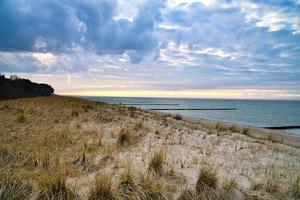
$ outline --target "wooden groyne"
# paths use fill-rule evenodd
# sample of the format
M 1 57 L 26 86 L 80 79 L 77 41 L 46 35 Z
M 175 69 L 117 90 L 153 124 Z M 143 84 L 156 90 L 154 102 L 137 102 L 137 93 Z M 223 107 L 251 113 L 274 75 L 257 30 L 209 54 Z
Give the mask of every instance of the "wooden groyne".
M 154 108 L 152 109 L 147 109 L 150 110 L 162 111 L 167 110 L 237 110 L 237 108 Z
M 278 130 L 291 129 L 295 129 L 300 128 L 300 125 L 292 125 L 290 126 L 275 126 L 267 127 L 263 127 L 261 128 L 271 129 Z
M 121 103 L 121 105 L 127 105 L 131 106 L 140 105 L 154 105 L 169 106 L 179 106 L 179 104 L 169 104 L 155 103 L 129 103 L 127 104 Z

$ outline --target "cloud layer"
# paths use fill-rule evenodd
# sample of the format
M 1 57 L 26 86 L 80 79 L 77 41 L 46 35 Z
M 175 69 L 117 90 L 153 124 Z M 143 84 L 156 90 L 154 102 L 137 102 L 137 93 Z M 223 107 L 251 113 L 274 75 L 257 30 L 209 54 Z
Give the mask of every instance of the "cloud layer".
M 238 88 L 243 89 L 263 88 L 280 90 L 298 95 L 300 90 L 300 2 L 295 0 L 274 1 L 270 0 L 261 1 L 229 0 L 171 0 L 167 1 L 159 0 L 150 1 L 100 0 L 79 1 L 63 0 L 1 0 L 0 5 L 0 71 L 10 73 L 45 74 L 49 75 L 57 73 L 70 74 L 73 78 L 92 76 L 85 81 L 95 84 L 106 83 L 108 86 L 119 81 L 124 86 L 132 89 L 179 90 L 218 89 Z M 94 82 L 90 80 L 99 80 Z

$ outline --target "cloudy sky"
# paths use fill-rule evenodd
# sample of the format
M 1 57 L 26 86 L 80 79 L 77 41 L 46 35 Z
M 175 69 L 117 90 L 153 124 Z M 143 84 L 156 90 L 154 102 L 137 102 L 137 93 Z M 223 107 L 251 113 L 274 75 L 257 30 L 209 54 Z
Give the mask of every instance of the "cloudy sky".
M 50 83 L 58 94 L 110 96 L 144 96 L 167 97 L 222 98 L 300 99 L 300 0 L 189 0 L 85 0 L 0 0 L 0 73 L 13 74 L 39 82 Z

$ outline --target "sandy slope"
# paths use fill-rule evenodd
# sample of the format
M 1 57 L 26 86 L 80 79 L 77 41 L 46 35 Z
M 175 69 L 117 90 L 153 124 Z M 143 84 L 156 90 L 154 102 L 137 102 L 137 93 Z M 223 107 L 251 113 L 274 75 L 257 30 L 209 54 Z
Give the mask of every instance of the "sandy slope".
M 132 108 L 93 102 L 75 98 L 55 96 L 55 97 L 23 99 L 0 102 L 0 127 L 1 141 L 0 145 L 1 157 L 0 173 L 4 176 L 9 175 L 21 177 L 25 180 L 39 185 L 39 178 L 50 171 L 58 171 L 62 169 L 68 188 L 75 188 L 79 199 L 87 199 L 94 180 L 94 176 L 98 173 L 105 173 L 113 177 L 113 188 L 117 190 L 124 169 L 130 168 L 136 181 L 144 174 L 149 174 L 165 185 L 172 187 L 172 191 L 168 198 L 176 200 L 184 189 L 195 191 L 199 173 L 206 168 L 216 171 L 217 185 L 215 191 L 219 192 L 224 190 L 228 184 L 234 182 L 226 199 L 294 199 L 299 198 L 300 176 L 300 160 L 299 137 L 242 126 L 182 117 L 169 115 Z M 162 149 L 165 153 L 165 159 L 163 165 L 163 172 L 155 175 L 149 169 L 149 164 L 155 152 Z M 130 139 L 124 144 L 120 144 L 120 133 L 128 134 Z M 41 186 L 33 189 L 42 190 Z

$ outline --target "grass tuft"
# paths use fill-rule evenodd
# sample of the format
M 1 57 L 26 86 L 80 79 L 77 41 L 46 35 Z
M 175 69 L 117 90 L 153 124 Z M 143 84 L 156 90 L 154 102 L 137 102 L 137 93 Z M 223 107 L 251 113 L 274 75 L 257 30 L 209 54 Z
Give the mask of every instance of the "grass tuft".
M 208 187 L 212 188 L 216 188 L 217 184 L 217 180 L 216 171 L 213 167 L 203 167 L 200 171 L 196 185 L 196 190 L 197 192 L 201 192 L 204 188 Z
M 137 189 L 136 194 L 133 199 L 146 200 L 167 200 L 172 199 L 173 193 L 174 193 L 174 189 L 171 184 L 170 186 L 164 179 L 158 177 L 147 174 L 148 175 L 142 175 L 137 186 Z
M 158 175 L 161 175 L 163 172 L 163 166 L 165 161 L 166 155 L 165 151 L 162 147 L 161 149 L 155 152 L 150 160 L 149 166 L 149 170 L 153 171 L 154 172 Z
M 110 175 L 104 174 L 98 173 L 100 174 L 96 174 L 94 184 L 91 190 L 90 191 L 88 199 L 91 200 L 112 200 L 116 199 L 113 191 L 112 182 Z
M 223 199 L 217 189 L 217 184 L 218 180 L 216 175 L 216 171 L 215 167 L 211 166 L 206 166 L 201 169 L 196 183 L 196 190 L 197 198 L 200 199 L 213 199 L 217 200 L 219 199 Z
M 270 193 L 273 193 L 278 192 L 279 188 L 279 186 L 278 182 L 279 178 L 278 175 L 277 175 L 272 172 L 268 172 L 266 178 L 263 184 L 263 186 L 264 190 Z
M 71 200 L 76 198 L 76 196 L 74 192 L 66 186 L 66 176 L 62 173 L 59 171 L 57 172 L 46 172 L 39 177 L 37 183 L 39 190 L 39 195 L 38 199 L 58 199 Z
M 128 146 L 137 142 L 137 135 L 136 137 L 133 133 L 133 130 L 130 128 L 127 127 L 122 129 L 121 130 L 119 133 L 117 142 L 119 146 L 123 146 L 124 147 Z
M 130 164 L 128 165 L 127 165 L 122 174 L 120 178 L 119 189 L 120 197 L 121 195 L 122 199 L 132 199 L 133 193 L 137 190 L 136 185 L 134 180 L 134 176 L 132 172 L 132 168 Z
M 1 175 L 0 186 L 0 199 L 6 200 L 28 200 L 31 198 L 32 194 L 32 189 L 31 185 L 25 182 L 15 178 L 9 177 L 9 178 L 2 176 Z
M 17 117 L 16 121 L 19 123 L 25 123 L 26 121 L 26 119 L 24 115 L 22 114 L 21 114 Z
M 36 151 L 34 154 L 34 165 L 35 167 L 39 167 L 44 169 L 48 169 L 50 166 L 50 153 L 47 151 L 43 150 L 39 152 Z
M 296 199 L 300 199 L 300 176 L 299 176 L 293 181 L 292 182 L 292 183 L 290 187 L 290 192 L 289 192 L 292 198 Z
M 195 192 L 191 190 L 186 189 L 184 190 L 183 190 L 178 199 L 179 200 L 200 200 L 200 199 Z
M 79 111 L 77 109 L 73 109 L 71 113 L 71 117 L 78 117 L 79 115 Z

